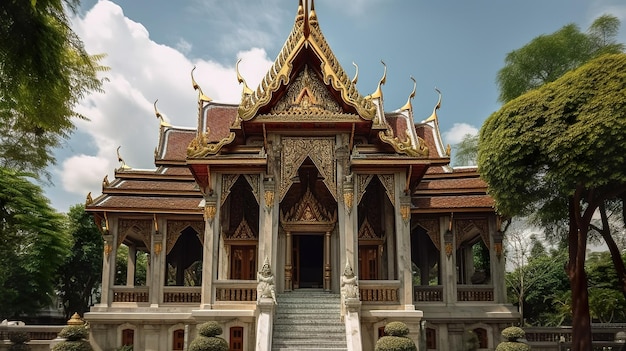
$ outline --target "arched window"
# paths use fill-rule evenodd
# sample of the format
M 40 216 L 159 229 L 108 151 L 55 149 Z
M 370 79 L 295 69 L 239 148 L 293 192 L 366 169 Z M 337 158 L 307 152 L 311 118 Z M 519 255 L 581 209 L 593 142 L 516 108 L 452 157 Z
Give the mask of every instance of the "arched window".
M 123 329 L 122 332 L 122 346 L 134 346 L 134 330 L 132 329 Z
M 479 348 L 481 349 L 488 348 L 488 337 L 487 332 L 485 329 L 481 328 L 477 328 L 473 330 L 477 337 L 479 342 Z
M 230 330 L 230 347 L 229 351 L 243 351 L 243 346 L 244 342 L 243 337 L 243 327 L 231 327 Z
M 436 330 L 432 328 L 426 328 L 426 348 L 429 350 L 436 350 L 437 348 Z
M 173 336 L 172 341 L 173 339 L 172 346 L 172 350 L 175 351 L 180 351 L 184 350 L 184 338 L 185 334 L 184 329 L 178 329 L 173 331 Z

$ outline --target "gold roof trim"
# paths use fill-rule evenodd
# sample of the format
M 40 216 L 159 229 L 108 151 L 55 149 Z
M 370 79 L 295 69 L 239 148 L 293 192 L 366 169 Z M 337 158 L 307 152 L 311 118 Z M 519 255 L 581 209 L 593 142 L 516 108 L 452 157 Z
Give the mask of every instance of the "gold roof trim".
M 413 82 L 413 89 L 411 93 L 408 98 L 407 102 L 404 106 L 399 109 L 402 111 L 410 111 L 411 115 L 412 115 L 413 108 L 412 105 L 412 100 L 415 96 L 416 92 L 416 82 L 415 78 L 411 76 L 410 78 Z
M 187 149 L 187 156 L 192 158 L 196 158 L 205 157 L 209 155 L 214 155 L 218 153 L 221 148 L 225 145 L 230 144 L 235 138 L 235 132 L 230 132 L 228 136 L 224 138 L 217 142 L 211 143 L 209 141 L 209 132 L 198 135 L 194 138 L 190 143 Z
M 380 140 L 392 146 L 396 152 L 407 155 L 413 157 L 424 157 L 429 155 L 429 151 L 427 146 L 425 146 L 425 142 L 422 138 L 418 137 L 418 144 L 415 148 L 412 144 L 411 139 L 407 134 L 407 140 L 403 141 L 393 135 L 393 131 L 389 128 L 384 131 L 380 131 L 379 136 Z M 411 133 L 408 130 L 406 134 Z
M 310 13 L 304 10 L 301 0 L 293 29 L 273 64 L 253 94 L 242 97 L 238 113 L 242 120 L 246 121 L 255 117 L 259 109 L 270 102 L 274 94 L 284 85 L 289 84 L 292 73 L 294 60 L 305 47 L 311 48 L 322 62 L 320 67 L 324 83 L 339 91 L 344 102 L 355 108 L 360 116 L 367 120 L 372 120 L 375 115 L 375 107 L 372 102 L 366 99 L 357 91 L 356 86 L 350 79 L 339 63 L 324 37 L 319 27 L 313 5 Z

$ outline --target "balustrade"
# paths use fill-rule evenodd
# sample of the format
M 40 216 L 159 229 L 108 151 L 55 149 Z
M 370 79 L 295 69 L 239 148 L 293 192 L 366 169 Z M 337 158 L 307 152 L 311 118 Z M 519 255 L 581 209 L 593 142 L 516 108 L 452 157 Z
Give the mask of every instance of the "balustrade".
M 479 302 L 494 301 L 494 295 L 492 286 L 473 285 L 458 285 L 457 288 L 457 301 L 462 302 Z
M 399 303 L 399 298 L 398 293 L 400 285 L 400 282 L 396 280 L 359 280 L 359 286 L 360 300 L 364 303 Z
M 165 286 L 163 293 L 163 303 L 167 303 L 184 304 L 188 303 L 191 304 L 200 304 L 202 295 L 201 292 L 201 287 L 170 286 Z
M 216 291 L 216 301 L 241 302 L 254 302 L 257 298 L 257 282 L 252 280 L 224 280 L 220 281 L 215 281 L 214 284 Z
M 112 290 L 113 290 L 113 302 L 121 302 L 144 303 L 149 303 L 149 291 L 148 287 L 142 286 L 129 287 L 125 286 L 114 286 Z
M 443 302 L 443 286 L 438 285 L 436 286 L 413 286 L 414 296 L 414 302 Z

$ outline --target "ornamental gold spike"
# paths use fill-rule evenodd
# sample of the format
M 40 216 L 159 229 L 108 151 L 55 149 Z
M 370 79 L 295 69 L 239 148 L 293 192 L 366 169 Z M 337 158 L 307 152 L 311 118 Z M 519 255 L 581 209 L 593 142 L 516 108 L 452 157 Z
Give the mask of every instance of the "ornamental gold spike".
M 154 109 L 156 117 L 156 118 L 160 120 L 160 125 L 163 126 L 170 126 L 170 124 L 165 121 L 164 118 L 158 110 L 156 104 L 157 106 L 158 99 L 156 99 L 154 103 Z
M 380 80 L 377 88 L 375 92 L 368 97 L 372 99 L 381 98 L 382 98 L 382 84 L 383 86 L 386 82 L 387 72 L 387 67 L 383 60 L 380 60 L 384 67 L 384 70 L 383 75 Z
M 437 114 L 437 110 L 440 109 L 441 105 L 442 95 L 440 90 L 435 87 L 435 90 L 438 94 L 439 95 L 437 104 L 436 104 L 430 117 L 429 118 L 424 121 L 426 122 L 432 121 L 438 119 Z
M 410 76 L 410 78 L 413 82 L 413 89 L 411 93 L 408 98 L 407 103 L 399 110 L 407 110 L 412 112 L 412 104 L 411 100 L 415 97 L 416 91 L 416 81 L 414 77 Z
M 248 86 L 245 80 L 241 74 L 240 73 L 239 69 L 239 65 L 242 59 L 241 58 L 237 61 L 236 65 L 236 69 L 237 79 L 240 84 L 243 84 L 243 89 L 242 96 L 248 96 L 253 94 L 254 93 Z
M 191 71 L 191 76 L 192 84 L 193 88 L 199 92 L 198 99 L 202 101 L 208 102 L 212 101 L 212 99 L 204 94 L 201 88 L 197 82 L 195 81 L 193 73 L 196 68 L 196 66 L 195 65 Z
M 84 203 L 88 206 L 92 204 L 93 202 L 93 200 L 91 192 L 89 192 L 86 197 L 86 202 Z
M 317 22 L 317 16 L 315 11 L 315 7 L 314 0 L 311 0 L 311 5 L 309 17 L 310 21 L 310 23 L 315 25 Z
M 120 151 L 121 146 L 118 146 L 117 150 L 116 151 L 118 159 L 118 162 L 120 162 L 120 168 L 119 166 L 118 170 L 124 170 L 132 168 L 128 166 L 123 159 L 120 154 L 119 149 Z
M 358 65 L 355 62 L 351 63 L 355 66 L 356 70 L 354 78 L 352 80 L 352 84 L 357 84 L 359 71 Z

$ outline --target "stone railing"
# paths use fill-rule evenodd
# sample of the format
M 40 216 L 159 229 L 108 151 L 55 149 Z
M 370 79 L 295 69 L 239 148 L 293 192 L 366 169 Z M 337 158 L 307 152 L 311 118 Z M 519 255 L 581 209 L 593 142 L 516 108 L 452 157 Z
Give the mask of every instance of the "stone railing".
M 0 350 L 7 350 L 11 344 L 9 340 L 8 334 L 12 332 L 27 332 L 31 340 L 27 343 L 30 347 L 30 351 L 41 351 L 50 350 L 52 340 L 56 339 L 58 334 L 65 325 L 43 326 L 45 325 L 2 325 L 0 328 Z
M 213 283 L 216 295 L 216 301 L 233 302 L 255 302 L 257 298 L 257 282 L 253 280 L 218 280 Z
M 413 286 L 414 298 L 414 302 L 443 302 L 443 286 L 439 285 L 435 286 L 429 286 L 426 285 L 422 286 Z
M 400 281 L 396 280 L 361 280 L 358 282 L 359 286 L 360 300 L 364 303 L 370 304 L 383 303 L 399 303 L 399 298 L 398 293 L 400 286 Z
M 529 327 L 523 328 L 526 334 L 526 339 L 533 351 L 557 351 L 570 349 L 572 340 L 572 327 Z M 622 324 L 606 324 L 602 325 L 592 325 L 592 344 L 594 350 L 619 350 L 624 344 L 626 340 L 626 325 Z
M 142 303 L 149 303 L 149 288 L 146 286 L 115 286 L 112 288 L 113 296 L 113 303 L 121 302 Z
M 163 286 L 163 303 L 166 304 L 170 303 L 175 304 L 200 304 L 202 295 L 201 291 L 201 287 L 197 286 Z
M 494 295 L 492 286 L 478 285 L 457 285 L 457 302 L 481 302 L 494 301 Z

